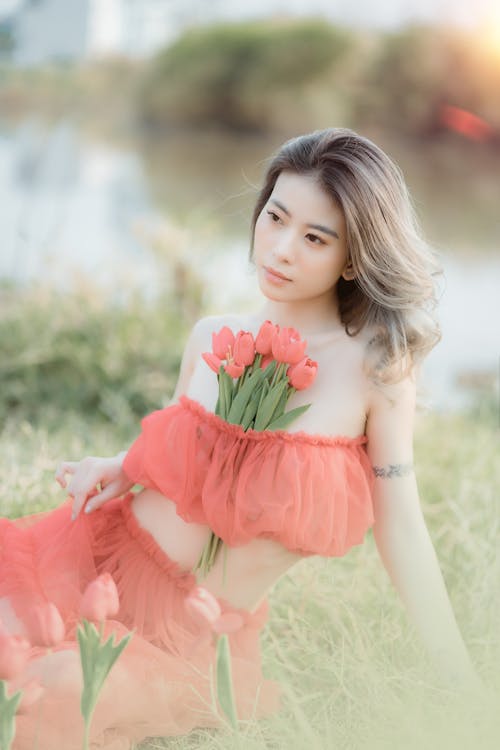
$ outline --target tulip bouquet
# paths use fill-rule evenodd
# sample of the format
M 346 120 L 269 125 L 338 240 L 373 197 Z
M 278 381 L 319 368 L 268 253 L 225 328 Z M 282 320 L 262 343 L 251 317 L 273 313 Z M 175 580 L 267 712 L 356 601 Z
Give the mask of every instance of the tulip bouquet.
M 217 333 L 212 333 L 212 352 L 202 353 L 203 359 L 217 375 L 219 390 L 215 413 L 230 423 L 241 425 L 243 429 L 266 430 L 285 429 L 292 421 L 309 408 L 311 404 L 303 405 L 285 412 L 285 407 L 291 395 L 297 391 L 305 389 L 315 380 L 318 364 L 305 355 L 306 343 L 295 328 L 277 326 L 267 319 L 261 326 L 256 337 L 249 332 L 241 330 L 236 334 L 226 325 Z M 194 570 L 201 570 L 205 576 L 212 566 L 222 540 L 212 533 Z

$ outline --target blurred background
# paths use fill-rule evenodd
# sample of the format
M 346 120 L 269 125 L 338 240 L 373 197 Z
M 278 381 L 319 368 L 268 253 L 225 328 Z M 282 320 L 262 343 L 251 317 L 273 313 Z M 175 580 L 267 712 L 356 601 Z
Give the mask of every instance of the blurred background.
M 134 420 L 167 400 L 173 388 L 185 335 L 200 314 L 246 309 L 261 299 L 255 277 L 247 262 L 250 215 L 268 156 L 288 137 L 326 126 L 348 126 L 376 141 L 403 168 L 427 240 L 438 250 L 445 272 L 439 313 L 444 337 L 425 364 L 423 382 L 427 402 L 433 410 L 475 410 L 499 428 L 500 212 L 500 6 L 492 0 L 333 2 L 317 0 L 211 0 L 0 0 L 0 414 L 30 420 L 60 418 L 63 408 L 117 423 Z
M 14 517 L 57 506 L 66 496 L 53 478 L 58 461 L 121 452 L 137 437 L 140 417 L 167 404 L 173 392 L 186 335 L 200 315 L 249 309 L 262 302 L 255 276 L 248 262 L 250 216 L 268 158 L 287 138 L 328 126 L 348 126 L 375 141 L 399 164 L 405 174 L 426 239 L 435 248 L 443 266 L 439 311 L 443 337 L 424 365 L 421 387 L 426 406 L 416 420 L 415 461 L 423 509 L 464 639 L 486 683 L 500 689 L 499 437 L 500 433 L 500 6 L 496 0 L 245 0 L 0 0 L 0 514 Z M 500 733 L 498 702 L 473 714 L 469 701 L 451 715 L 443 710 L 446 697 L 421 669 L 427 659 L 383 566 L 379 564 L 372 535 L 343 559 L 310 558 L 281 579 L 272 592 L 271 620 L 263 638 L 266 673 L 288 686 L 287 713 L 273 724 L 253 747 L 318 747 L 498 749 Z M 172 748 L 233 747 L 231 736 L 219 740 L 204 733 L 200 740 L 179 738 Z

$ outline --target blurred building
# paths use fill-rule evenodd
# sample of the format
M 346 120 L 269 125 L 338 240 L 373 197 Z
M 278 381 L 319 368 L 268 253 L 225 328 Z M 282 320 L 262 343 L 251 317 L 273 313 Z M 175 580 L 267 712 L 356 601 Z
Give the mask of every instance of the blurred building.
M 176 37 L 185 26 L 197 19 L 198 2 L 191 0 L 181 3 L 176 0 L 22 0 L 13 4 L 7 17 L 3 19 L 4 26 L 9 29 L 13 39 L 13 46 L 10 56 L 12 62 L 21 66 L 32 66 L 48 61 L 63 62 L 112 56 L 147 57 Z
M 88 10 L 87 0 L 25 0 L 12 9 L 10 18 L 13 32 L 14 42 L 11 58 L 14 63 L 23 66 L 36 65 L 47 60 L 60 61 L 71 61 L 81 58 L 85 51 Z
M 88 0 L 87 56 L 91 58 L 112 55 L 124 55 L 130 57 L 147 57 L 172 40 L 180 31 L 179 4 L 176 0 Z

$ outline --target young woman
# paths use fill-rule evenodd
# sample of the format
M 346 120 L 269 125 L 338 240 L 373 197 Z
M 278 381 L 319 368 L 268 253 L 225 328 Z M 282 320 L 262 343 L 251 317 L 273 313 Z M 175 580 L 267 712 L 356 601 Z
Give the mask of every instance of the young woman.
M 280 707 L 280 686 L 262 677 L 259 634 L 268 616 L 267 594 L 277 579 L 306 555 L 342 556 L 372 527 L 380 557 L 427 649 L 446 679 L 468 688 L 480 685 L 458 629 L 421 509 L 413 463 L 413 427 L 419 365 L 441 335 L 434 319 L 436 261 L 419 234 L 405 182 L 399 169 L 376 144 L 348 129 L 333 127 L 287 141 L 271 159 L 253 214 L 251 258 L 264 299 L 261 308 L 247 314 L 211 316 L 198 320 L 187 341 L 176 388 L 169 406 L 143 418 L 141 433 L 129 450 L 111 458 L 92 457 L 60 463 L 55 477 L 70 497 L 53 511 L 0 524 L 0 616 L 8 632 L 30 636 L 30 607 L 51 600 L 59 607 L 67 628 L 65 641 L 51 654 L 35 649 L 23 679 L 38 678 L 46 690 L 34 708 L 19 717 L 15 749 L 28 750 L 38 732 L 38 748 L 78 748 L 81 741 L 79 707 L 81 681 L 74 634 L 83 587 L 98 574 L 109 571 L 117 583 L 121 603 L 119 615 L 105 624 L 108 631 L 120 634 L 134 628 L 134 635 L 107 680 L 93 720 L 95 747 L 122 748 L 147 736 L 186 733 L 193 727 L 220 725 L 211 707 L 209 672 L 214 660 L 214 643 L 186 611 L 184 600 L 199 582 L 217 598 L 223 612 L 239 615 L 240 626 L 229 634 L 239 717 L 267 715 Z M 259 432 L 228 424 L 214 413 L 218 395 L 218 380 L 202 356 L 226 327 L 251 333 L 255 339 L 272 325 L 307 340 L 307 354 L 317 365 L 317 376 L 310 387 L 293 393 L 287 408 L 311 404 L 286 430 Z M 205 577 L 193 572 L 212 530 L 221 537 L 228 551 L 224 573 L 223 555 L 219 553 Z

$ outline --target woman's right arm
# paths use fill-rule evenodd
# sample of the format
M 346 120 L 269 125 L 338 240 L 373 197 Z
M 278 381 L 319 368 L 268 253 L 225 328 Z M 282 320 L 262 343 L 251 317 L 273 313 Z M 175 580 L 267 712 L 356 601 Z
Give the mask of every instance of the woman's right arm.
M 58 465 L 55 475 L 56 480 L 73 499 L 72 521 L 76 518 L 86 503 L 85 511 L 89 512 L 99 507 L 112 498 L 121 496 L 130 490 L 135 483 L 129 479 L 123 470 L 122 465 L 128 450 L 125 450 L 112 457 L 98 457 L 88 456 L 77 462 L 69 461 L 63 461 Z M 204 333 L 206 329 L 206 318 L 202 318 L 193 326 L 186 343 L 181 362 L 178 379 L 173 396 L 168 405 L 175 403 L 180 395 L 186 392 L 197 359 L 206 343 Z M 65 474 L 71 474 L 71 480 L 67 483 Z

